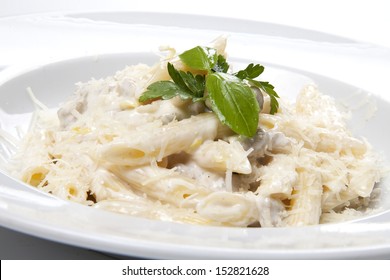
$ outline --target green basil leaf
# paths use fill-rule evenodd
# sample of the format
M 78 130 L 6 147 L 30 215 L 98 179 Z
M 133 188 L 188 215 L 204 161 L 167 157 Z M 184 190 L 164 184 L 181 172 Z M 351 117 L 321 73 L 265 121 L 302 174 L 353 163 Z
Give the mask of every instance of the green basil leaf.
M 216 63 L 218 58 L 217 56 L 216 49 L 212 48 L 198 46 L 196 47 L 186 51 L 179 55 L 180 58 L 182 62 L 191 68 L 195 70 L 205 70 L 210 71 Z
M 208 75 L 206 79 L 206 86 L 212 106 L 213 111 L 216 113 L 221 122 L 227 125 L 235 132 L 245 136 L 252 137 L 256 132 L 258 126 L 259 114 L 259 105 L 253 91 L 241 80 L 235 76 L 223 73 L 214 73 Z

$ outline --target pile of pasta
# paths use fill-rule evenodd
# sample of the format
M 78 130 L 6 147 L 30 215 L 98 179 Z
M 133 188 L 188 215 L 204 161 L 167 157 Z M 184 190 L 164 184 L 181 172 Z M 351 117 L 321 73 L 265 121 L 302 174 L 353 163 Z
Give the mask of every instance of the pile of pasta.
M 281 98 L 279 111 L 275 114 L 270 114 L 269 98 L 265 95 L 256 136 L 250 139 L 235 134 L 220 122 L 215 115 L 202 102 L 194 103 L 176 98 L 168 100 L 159 100 L 149 104 L 140 104 L 137 100 L 151 82 L 170 79 L 165 66 L 171 61 L 179 70 L 181 66 L 174 49 L 165 49 L 168 53 L 155 66 L 140 64 L 128 67 L 107 78 L 77 84 L 77 90 L 57 111 L 40 106 L 34 114 L 32 125 L 21 142 L 18 151 L 11 160 L 9 166 L 10 173 L 30 185 L 64 199 L 103 209 L 139 217 L 193 224 L 244 227 L 250 226 L 273 227 L 312 225 L 359 216 L 375 197 L 375 185 L 383 176 L 378 157 L 366 141 L 353 137 L 346 127 L 346 114 L 339 112 L 333 99 L 320 93 L 314 84 L 306 86 L 298 96 L 294 103 Z M 217 40 L 213 46 L 222 55 L 225 51 L 225 40 Z

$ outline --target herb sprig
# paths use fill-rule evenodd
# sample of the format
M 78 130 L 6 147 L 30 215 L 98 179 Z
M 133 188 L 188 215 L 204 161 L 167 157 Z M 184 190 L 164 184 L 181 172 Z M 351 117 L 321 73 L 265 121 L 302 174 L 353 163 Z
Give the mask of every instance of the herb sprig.
M 227 73 L 230 67 L 226 60 L 222 55 L 218 55 L 216 49 L 212 48 L 197 46 L 180 54 L 179 57 L 186 66 L 195 71 L 202 71 L 207 74 L 194 74 L 189 71 L 185 72 L 177 69 L 170 63 L 167 64 L 167 69 L 172 81 L 159 81 L 151 84 L 143 94 L 139 97 L 139 102 L 145 102 L 161 98 L 168 99 L 178 96 L 182 99 L 190 99 L 194 102 L 209 100 L 213 111 L 217 116 L 221 122 L 225 124 L 238 134 L 250 137 L 254 136 L 256 132 L 258 124 L 260 107 L 256 97 L 256 93 L 250 87 L 255 87 L 266 93 L 270 96 L 270 114 L 276 113 L 279 107 L 278 100 L 279 96 L 275 91 L 273 87 L 269 82 L 254 80 L 263 73 L 264 69 L 263 65 L 251 63 L 244 69 L 232 74 Z

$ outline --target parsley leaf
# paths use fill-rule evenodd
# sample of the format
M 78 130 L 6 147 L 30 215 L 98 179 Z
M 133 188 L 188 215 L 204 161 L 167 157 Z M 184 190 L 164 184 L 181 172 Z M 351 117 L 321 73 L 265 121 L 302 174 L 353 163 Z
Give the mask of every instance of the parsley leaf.
M 192 98 L 192 95 L 187 92 L 187 91 L 182 89 L 179 85 L 171 81 L 158 81 L 148 86 L 146 91 L 140 96 L 139 101 L 142 102 L 146 102 L 151 100 L 160 98 L 165 99 L 170 99 L 178 95 L 183 99 L 187 99 Z
M 167 69 L 169 74 L 173 81 L 162 81 L 156 82 L 148 86 L 146 91 L 143 93 L 139 99 L 140 102 L 146 102 L 155 99 L 159 98 L 166 99 L 170 99 L 176 96 L 179 96 L 183 99 L 187 99 L 192 98 L 194 102 L 197 101 L 202 100 L 204 95 L 205 89 L 205 76 L 199 75 L 194 76 L 191 72 L 178 71 L 171 63 L 167 63 Z
M 203 97 L 205 89 L 205 76 L 201 75 L 197 75 L 195 76 L 190 72 L 179 71 L 176 69 L 174 67 L 171 63 L 168 63 L 167 66 L 168 72 L 173 81 L 183 90 L 187 91 L 189 94 L 196 98 L 200 98 Z
M 269 95 L 270 99 L 270 114 L 274 114 L 278 111 L 279 105 L 277 98 L 279 98 L 278 94 L 274 91 L 274 86 L 268 82 L 253 80 L 256 78 L 261 75 L 264 70 L 263 66 L 259 64 L 254 65 L 256 64 L 251 63 L 243 70 L 241 70 L 235 74 L 234 75 L 241 79 L 246 80 L 253 86 L 257 87 L 258 88 Z
M 241 79 L 253 79 L 257 77 L 264 71 L 264 67 L 262 65 L 258 64 L 254 65 L 255 64 L 251 63 L 243 70 L 241 70 L 234 75 Z
M 194 98 L 202 98 L 204 94 L 205 88 L 205 76 L 201 75 L 197 75 L 195 76 L 190 72 L 186 72 L 180 71 L 180 74 L 186 85 L 189 90 L 190 90 L 191 94 Z
M 229 65 L 226 60 L 224 56 L 220 55 L 218 55 L 216 64 L 214 66 L 212 69 L 213 72 L 218 72 L 227 73 L 228 70 L 230 66 Z
M 190 90 L 187 86 L 180 72 L 174 68 L 173 64 L 169 63 L 168 62 L 167 67 L 168 73 L 172 79 L 174 83 L 176 83 L 181 89 L 185 91 L 190 92 Z
M 235 132 L 245 136 L 252 137 L 256 132 L 258 124 L 259 114 L 259 106 L 256 97 L 250 87 L 237 77 L 224 73 L 215 73 L 207 75 L 206 86 L 212 106 L 213 111 L 216 113 L 221 122 L 227 125 Z
M 249 83 L 252 85 L 257 87 L 264 92 L 265 92 L 269 95 L 270 99 L 270 105 L 271 109 L 270 110 L 270 114 L 274 114 L 278 111 L 279 105 L 277 98 L 279 98 L 279 96 L 274 89 L 274 86 L 272 85 L 268 82 L 261 81 L 257 81 L 252 79 L 248 79 Z
M 182 53 L 179 57 L 183 63 L 194 70 L 201 71 L 202 75 L 177 70 L 171 63 L 167 63 L 167 69 L 172 81 L 161 81 L 151 84 L 138 100 L 141 102 L 145 102 L 159 98 L 168 99 L 178 96 L 183 99 L 192 99 L 193 102 L 204 101 L 207 97 L 210 101 L 211 107 L 221 122 L 227 125 L 235 132 L 241 135 L 251 137 L 256 133 L 258 124 L 260 108 L 256 95 L 249 86 L 255 86 L 270 96 L 271 114 L 276 113 L 279 107 L 278 100 L 279 96 L 275 91 L 273 87 L 269 82 L 254 80 L 264 72 L 264 67 L 259 64 L 249 64 L 245 69 L 241 70 L 234 74 L 227 74 L 230 66 L 222 55 L 217 55 L 216 49 L 198 46 Z

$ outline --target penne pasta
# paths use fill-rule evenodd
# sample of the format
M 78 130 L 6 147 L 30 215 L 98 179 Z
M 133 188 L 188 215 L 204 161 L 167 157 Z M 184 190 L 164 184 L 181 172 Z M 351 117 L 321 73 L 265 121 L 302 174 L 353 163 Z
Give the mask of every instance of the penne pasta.
M 357 217 L 377 206 L 380 180 L 384 177 L 383 162 L 367 141 L 354 137 L 347 127 L 347 114 L 339 110 L 334 99 L 321 93 L 315 85 L 306 85 L 298 95 L 295 103 L 279 97 L 271 83 L 257 79 L 265 67 L 259 64 L 251 64 L 235 73 L 226 60 L 226 37 L 219 37 L 208 46 L 198 46 L 179 54 L 171 47 L 160 48 L 164 53 L 155 65 L 140 64 L 129 66 L 109 77 L 77 84 L 77 91 L 56 110 L 49 109 L 28 90 L 29 95 L 37 110 L 33 115 L 30 127 L 21 141 L 0 130 L 0 165 L 7 167 L 10 174 L 32 186 L 61 198 L 97 208 L 144 218 L 201 225 L 245 227 L 276 227 L 313 225 Z
M 243 174 L 248 174 L 252 171 L 250 163 L 248 159 L 248 155 L 251 151 L 248 152 L 244 150 L 242 146 L 238 141 L 234 141 L 230 143 L 221 140 L 215 141 L 209 140 L 200 145 L 201 146 L 192 153 L 192 158 L 199 166 L 219 172 L 225 172 L 228 170 L 238 173 Z
M 308 170 L 298 170 L 298 184 L 294 188 L 293 195 L 291 199 L 289 212 L 288 210 L 286 214 L 288 216 L 283 220 L 287 226 L 298 226 L 315 225 L 319 223 L 320 218 L 322 211 L 321 204 L 322 190 L 322 186 L 321 177 L 319 173 L 314 172 L 314 173 Z
M 36 187 L 41 186 L 45 183 L 45 178 L 49 171 L 46 167 L 42 166 L 35 166 L 37 167 L 32 167 L 25 170 L 22 176 L 22 180 L 26 183 Z
M 223 224 L 210 220 L 201 216 L 190 209 L 173 207 L 156 202 L 153 202 L 147 199 L 141 199 L 133 200 L 125 199 L 121 200 L 117 199 L 107 199 L 99 202 L 93 205 L 93 207 L 106 210 L 134 216 L 141 216 L 145 218 L 189 224 L 200 225 L 210 225 L 219 226 Z
M 214 192 L 199 201 L 196 207 L 196 211 L 203 217 L 206 217 L 214 221 L 222 222 L 224 225 L 237 226 L 247 226 L 257 221 L 258 221 L 258 211 L 254 197 L 245 194 L 225 192 Z
M 259 181 L 260 179 L 260 185 L 256 192 L 262 197 L 271 197 L 281 199 L 290 199 L 292 194 L 293 188 L 298 180 L 298 174 L 296 171 L 296 163 L 294 158 L 289 155 L 285 155 L 281 154 L 274 156 L 272 161 L 267 165 L 260 168 Z
M 193 207 L 198 203 L 200 199 L 208 195 L 211 191 L 207 188 L 196 185 L 196 181 L 180 174 L 172 170 L 167 169 L 156 166 L 146 166 L 135 168 L 120 166 L 111 167 L 112 172 L 125 181 L 133 188 L 144 193 L 148 196 L 164 203 L 169 203 L 178 207 Z
M 212 140 L 216 137 L 218 130 L 218 121 L 215 115 L 210 113 L 205 113 L 180 121 L 173 121 L 166 125 L 160 127 L 148 129 L 129 134 L 123 139 L 119 141 L 114 141 L 102 147 L 100 154 L 102 159 L 111 163 L 130 166 L 138 166 L 147 164 L 153 161 L 161 161 L 164 157 L 181 152 L 190 152 L 196 149 L 206 140 Z

